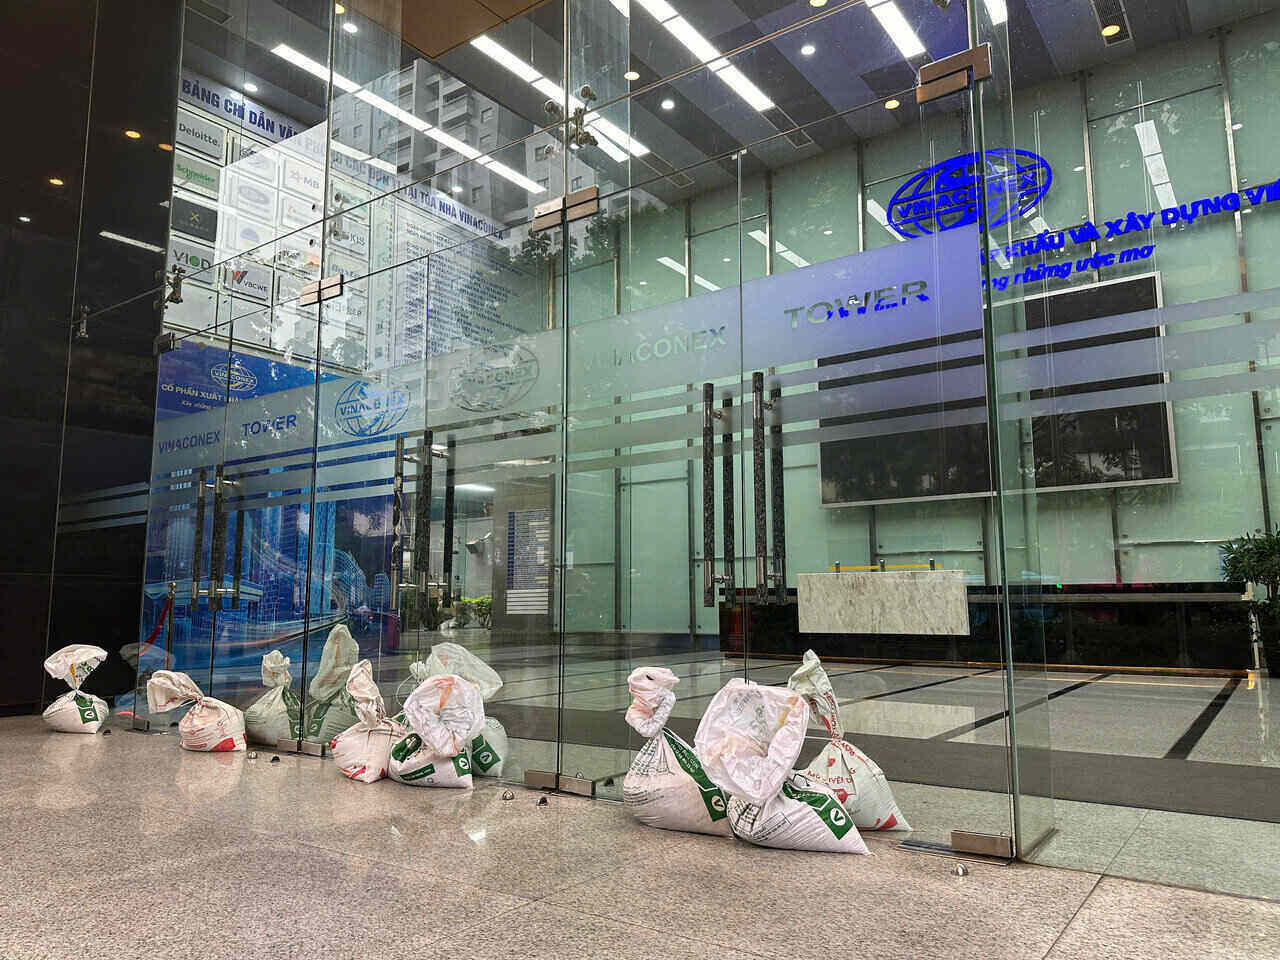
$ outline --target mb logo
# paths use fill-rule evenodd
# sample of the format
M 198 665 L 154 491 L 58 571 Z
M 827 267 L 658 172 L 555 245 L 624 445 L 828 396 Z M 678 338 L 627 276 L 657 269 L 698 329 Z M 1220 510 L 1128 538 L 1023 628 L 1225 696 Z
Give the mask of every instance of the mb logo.
M 910 239 L 977 223 L 993 228 L 1020 216 L 1030 215 L 1047 192 L 1052 181 L 1052 170 L 1043 158 L 1029 151 L 1006 148 L 989 149 L 981 159 L 977 153 L 956 156 L 915 174 L 899 187 L 890 201 L 887 218 L 891 227 L 902 236 Z M 982 193 L 985 185 L 986 209 L 982 210 Z
M 398 387 L 383 388 L 365 381 L 356 380 L 341 391 L 335 405 L 335 418 L 343 431 L 355 437 L 366 438 L 378 436 L 387 433 L 406 417 L 410 408 L 410 395 L 406 389 Z

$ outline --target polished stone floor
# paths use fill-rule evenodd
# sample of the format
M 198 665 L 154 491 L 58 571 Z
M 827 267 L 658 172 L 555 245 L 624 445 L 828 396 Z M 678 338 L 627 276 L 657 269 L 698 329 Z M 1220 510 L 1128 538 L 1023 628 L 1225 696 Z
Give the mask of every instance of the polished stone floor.
M 635 824 L 621 804 L 554 795 L 541 807 L 538 793 L 485 781 L 473 791 L 416 789 L 386 781 L 367 786 L 342 779 L 330 761 L 273 753 L 208 755 L 183 752 L 172 735 L 150 736 L 115 727 L 109 737 L 50 733 L 36 716 L 0 720 L 0 798 L 7 826 L 5 866 L 0 878 L 0 957 L 4 960 L 172 958 L 582 958 L 734 958 L 846 955 L 864 958 L 1050 958 L 1058 960 L 1274 957 L 1280 934 L 1280 904 L 1034 865 L 970 862 L 968 876 L 953 876 L 955 860 L 908 850 L 886 834 L 869 836 L 870 858 L 763 850 L 737 841 L 652 830 Z M 907 788 L 903 804 L 922 801 Z

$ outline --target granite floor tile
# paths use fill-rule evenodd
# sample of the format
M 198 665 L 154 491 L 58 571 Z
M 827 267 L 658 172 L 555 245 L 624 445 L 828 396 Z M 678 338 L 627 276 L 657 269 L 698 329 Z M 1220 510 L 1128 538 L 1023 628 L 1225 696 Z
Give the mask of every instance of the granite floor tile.
M 1057 832 L 1030 855 L 1031 861 L 1043 865 L 1102 873 L 1106 873 L 1118 854 L 1141 824 L 1148 811 L 1127 807 L 1056 800 L 1053 804 Z
M 1046 960 L 1258 960 L 1276 956 L 1280 945 L 1280 905 L 1112 878 L 1103 878 L 1047 956 Z

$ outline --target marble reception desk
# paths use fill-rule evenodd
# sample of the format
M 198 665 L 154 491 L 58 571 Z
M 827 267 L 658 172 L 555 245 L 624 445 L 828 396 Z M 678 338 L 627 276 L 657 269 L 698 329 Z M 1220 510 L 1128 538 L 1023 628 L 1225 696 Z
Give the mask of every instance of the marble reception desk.
M 969 605 L 963 570 L 922 571 L 844 571 L 836 573 L 799 573 L 797 579 L 799 631 L 805 633 L 894 634 L 952 636 L 970 634 Z

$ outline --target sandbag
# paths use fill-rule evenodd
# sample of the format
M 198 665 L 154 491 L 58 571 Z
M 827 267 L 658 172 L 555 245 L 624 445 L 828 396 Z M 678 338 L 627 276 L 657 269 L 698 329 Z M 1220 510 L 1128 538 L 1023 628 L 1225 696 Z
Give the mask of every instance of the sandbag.
M 809 715 L 805 699 L 792 690 L 760 685 L 734 677 L 715 695 L 702 718 L 695 736 L 695 752 L 708 778 L 735 799 L 758 805 L 773 799 L 790 773 L 803 746 Z
M 404 736 L 405 728 L 399 723 L 386 717 L 384 702 L 373 678 L 371 661 L 365 659 L 360 661 L 351 668 L 345 688 L 355 706 L 358 716 L 356 723 L 334 737 L 330 743 L 331 752 L 341 773 L 351 779 L 365 783 L 371 783 L 387 776 L 392 744 Z
M 729 821 L 735 835 L 756 845 L 781 849 L 866 855 L 868 851 L 852 820 L 831 788 L 797 771 L 785 778 L 778 793 L 761 806 L 733 797 L 729 800 Z
M 473 777 L 468 749 L 484 728 L 485 720 L 479 687 L 456 675 L 428 676 L 404 702 L 404 714 L 411 731 L 392 747 L 388 773 L 393 780 L 414 785 L 471 788 Z
M 309 741 L 330 742 L 333 737 L 356 723 L 358 716 L 355 703 L 345 686 L 351 671 L 359 659 L 359 647 L 345 624 L 336 624 L 330 632 L 323 647 L 320 665 L 308 688 L 308 700 L 303 726 L 305 736 Z
M 450 641 L 433 645 L 425 663 L 411 664 L 410 673 L 417 678 L 452 674 L 463 678 L 477 687 L 484 702 L 490 699 L 501 687 L 503 681 L 494 669 L 466 648 Z M 472 773 L 477 776 L 501 777 L 509 750 L 509 739 L 503 726 L 496 718 L 486 717 L 484 730 L 474 738 L 468 748 L 471 760 Z
M 64 681 L 72 688 L 54 700 L 43 712 L 44 719 L 53 729 L 62 732 L 95 734 L 109 715 L 107 703 L 100 698 L 82 692 L 80 688 L 86 677 L 109 656 L 104 649 L 92 645 L 74 644 L 62 648 L 49 656 L 44 663 L 45 671 L 53 677 Z
M 832 739 L 803 769 L 809 777 L 831 788 L 859 830 L 912 830 L 896 802 L 886 777 L 876 763 L 843 738 L 844 731 L 837 701 L 829 678 L 815 653 L 810 649 L 804 655 L 802 663 L 790 677 L 789 687 L 806 698 L 815 716 L 827 730 Z
M 173 671 L 156 671 L 147 682 L 148 708 L 153 713 L 163 713 L 189 702 L 195 703 L 179 723 L 180 744 L 184 749 L 201 752 L 244 751 L 246 747 L 244 715 L 238 708 L 204 694 L 186 673 Z
M 664 727 L 676 700 L 673 688 L 678 682 L 676 675 L 666 668 L 640 667 L 630 673 L 627 684 L 634 698 L 626 713 L 626 722 L 649 739 L 638 753 L 624 778 L 623 799 L 629 811 L 641 823 L 658 828 L 731 837 L 726 796 L 706 775 L 693 749 L 675 733 Z
M 275 746 L 280 739 L 298 740 L 300 727 L 300 699 L 291 689 L 292 677 L 289 669 L 290 660 L 277 649 L 263 656 L 261 668 L 263 684 L 271 689 L 244 711 L 246 734 L 249 741 Z

